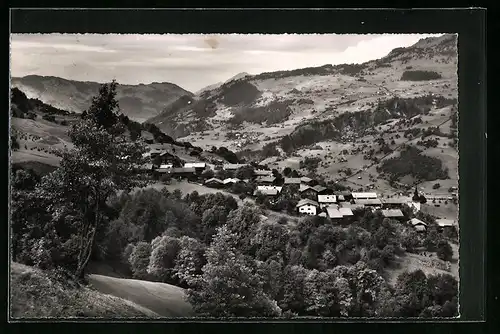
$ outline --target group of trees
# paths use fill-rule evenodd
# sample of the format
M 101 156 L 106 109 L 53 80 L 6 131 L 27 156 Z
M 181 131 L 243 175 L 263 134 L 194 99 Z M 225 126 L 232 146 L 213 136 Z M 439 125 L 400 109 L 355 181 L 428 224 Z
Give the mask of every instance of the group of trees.
M 47 267 L 52 264 L 65 263 L 72 270 L 76 277 L 82 277 L 95 245 L 94 240 L 107 219 L 103 213 L 107 199 L 119 189 L 128 190 L 140 183 L 132 173 L 134 166 L 142 163 L 142 155 L 146 148 L 139 142 L 130 142 L 124 135 L 124 127 L 117 121 L 116 83 L 101 85 L 99 93 L 93 100 L 85 118 L 71 127 L 68 133 L 75 147 L 63 153 L 59 168 L 42 178 L 33 189 L 13 189 L 13 223 L 20 232 L 16 235 L 21 246 L 12 253 L 27 253 L 20 256 Z
M 307 157 L 302 161 L 300 162 L 300 166 L 301 170 L 303 168 L 309 171 L 310 172 L 315 172 L 317 169 L 319 165 L 322 160 L 320 158 L 316 157 Z
M 391 180 L 397 180 L 402 177 L 409 175 L 418 180 L 425 181 L 433 181 L 439 179 L 445 179 L 449 177 L 447 168 L 445 167 L 440 159 L 432 157 L 422 154 L 421 150 L 413 146 L 409 146 L 404 147 L 399 156 L 384 160 L 381 165 L 377 167 L 377 170 L 382 173 L 388 174 Z
M 230 150 L 225 147 L 221 147 L 217 148 L 215 146 L 211 148 L 210 152 L 215 154 L 226 160 L 227 162 L 232 163 L 238 163 L 240 162 L 236 154 Z
M 443 77 L 439 73 L 434 71 L 412 70 L 406 70 L 408 71 L 404 71 L 402 75 L 400 80 L 405 81 L 423 81 L 440 79 Z
M 265 106 L 255 107 L 246 107 L 238 111 L 228 122 L 234 125 L 239 125 L 245 122 L 260 124 L 266 123 L 268 125 L 277 124 L 286 121 L 291 114 L 291 110 L 289 106 L 293 101 L 288 100 L 283 101 L 272 101 L 269 105 Z

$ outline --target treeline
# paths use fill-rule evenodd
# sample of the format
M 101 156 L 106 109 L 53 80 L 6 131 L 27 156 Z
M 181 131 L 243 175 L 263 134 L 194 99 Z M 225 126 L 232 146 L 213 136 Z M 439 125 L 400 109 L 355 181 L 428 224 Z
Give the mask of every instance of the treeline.
M 301 76 L 324 75 L 330 75 L 333 71 L 334 67 L 329 64 L 319 67 L 311 67 L 299 69 L 284 71 L 266 72 L 253 76 L 253 79 L 258 80 L 263 80 L 277 78 L 282 78 L 294 76 Z
M 447 168 L 445 167 L 440 159 L 432 157 L 422 154 L 422 151 L 415 147 L 407 145 L 402 150 L 399 156 L 387 159 L 381 165 L 377 167 L 377 171 L 388 175 L 391 180 L 396 181 L 405 176 L 409 175 L 420 181 L 433 181 L 439 179 L 446 179 L 449 177 Z
M 411 70 L 406 70 L 408 71 L 404 71 L 402 75 L 400 80 L 403 81 L 421 81 L 434 80 L 441 79 L 442 77 L 440 73 L 433 71 Z
M 258 107 L 250 107 L 244 108 L 236 112 L 234 116 L 228 120 L 229 123 L 235 125 L 239 125 L 246 121 L 247 122 L 259 124 L 265 123 L 269 125 L 280 123 L 286 121 L 291 114 L 290 104 L 294 101 L 291 100 L 287 100 L 283 101 L 274 101 L 269 104 L 270 105 Z

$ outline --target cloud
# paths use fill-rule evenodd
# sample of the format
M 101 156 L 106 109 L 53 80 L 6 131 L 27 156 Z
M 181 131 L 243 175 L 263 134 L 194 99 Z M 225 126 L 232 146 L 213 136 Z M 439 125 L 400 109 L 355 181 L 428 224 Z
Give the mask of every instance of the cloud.
M 130 84 L 157 82 L 171 82 L 189 90 L 194 91 L 217 82 L 224 81 L 240 72 L 257 73 L 343 63 L 357 63 L 379 58 L 385 55 L 394 48 L 412 45 L 422 38 L 433 35 L 420 35 L 387 34 L 383 35 L 325 34 L 313 34 L 309 35 L 291 34 L 272 35 L 256 34 L 241 35 L 237 34 L 213 35 L 192 34 L 188 35 L 172 34 L 155 35 L 137 34 L 12 34 L 11 39 L 11 75 L 22 76 L 33 74 L 57 76 L 75 80 L 105 82 L 115 78 L 121 83 Z

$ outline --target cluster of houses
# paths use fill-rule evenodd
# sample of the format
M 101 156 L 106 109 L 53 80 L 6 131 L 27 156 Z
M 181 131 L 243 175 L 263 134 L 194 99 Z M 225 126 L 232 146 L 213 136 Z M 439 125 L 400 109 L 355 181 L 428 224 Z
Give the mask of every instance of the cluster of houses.
M 406 197 L 392 198 L 379 198 L 375 192 L 335 192 L 331 189 L 317 184 L 314 180 L 308 177 L 285 178 L 279 183 L 271 170 L 255 169 L 253 180 L 246 179 L 242 180 L 234 177 L 224 179 L 210 178 L 204 181 L 205 186 L 215 188 L 228 188 L 238 183 L 247 183 L 251 181 L 256 185 L 253 195 L 263 195 L 272 200 L 278 199 L 284 188 L 294 186 L 300 194 L 301 199 L 296 206 L 297 212 L 300 214 L 327 217 L 334 221 L 349 222 L 354 215 L 353 211 L 358 208 L 370 208 L 374 210 L 380 210 L 384 217 L 404 221 L 404 215 L 401 209 L 406 204 L 416 212 L 420 210 L 420 203 Z M 179 160 L 158 165 L 149 164 L 144 168 L 152 171 L 158 176 L 166 174 L 176 178 L 184 178 L 190 180 L 200 180 L 204 171 L 208 169 L 222 169 L 228 171 L 235 171 L 248 164 L 235 164 L 211 165 L 204 162 L 188 162 L 179 167 Z M 407 222 L 420 232 L 425 232 L 428 224 L 415 218 Z M 453 220 L 438 219 L 437 223 L 443 229 L 457 225 Z M 162 158 L 170 159 L 169 153 L 163 152 Z

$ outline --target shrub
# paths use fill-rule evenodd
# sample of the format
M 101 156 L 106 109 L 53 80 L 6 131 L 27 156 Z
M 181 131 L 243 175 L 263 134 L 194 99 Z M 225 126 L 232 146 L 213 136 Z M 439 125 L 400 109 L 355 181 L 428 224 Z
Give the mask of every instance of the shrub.
M 432 188 L 434 189 L 438 189 L 442 186 L 438 183 L 435 183 Z
M 438 242 L 437 247 L 437 254 L 438 258 L 445 261 L 449 261 L 451 260 L 453 255 L 453 251 L 450 245 L 447 241 L 442 240 Z
M 442 78 L 441 74 L 438 73 L 434 71 L 409 70 L 408 70 L 404 72 L 403 73 L 400 80 L 403 81 L 419 81 L 434 80 Z

